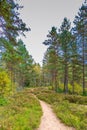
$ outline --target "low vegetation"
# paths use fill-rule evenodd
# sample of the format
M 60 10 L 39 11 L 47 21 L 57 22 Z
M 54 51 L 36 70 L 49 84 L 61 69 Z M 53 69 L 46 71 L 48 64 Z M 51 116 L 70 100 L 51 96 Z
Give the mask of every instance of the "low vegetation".
M 16 94 L 12 97 L 10 97 L 7 99 L 6 99 L 2 97 L 0 97 L 0 130 L 33 130 L 37 128 L 38 128 L 38 127 L 40 123 L 40 118 L 42 114 L 41 108 L 39 103 L 37 99 L 31 94 L 27 91 L 29 90 L 25 90 Z
M 59 94 L 45 88 L 46 89 L 42 88 L 37 88 L 39 89 L 36 89 L 33 91 L 37 96 L 39 99 L 43 100 L 52 105 L 52 107 L 58 118 L 60 118 L 62 122 L 69 126 L 73 126 L 72 127 L 76 128 L 76 130 L 86 130 L 87 128 L 87 97 L 84 96 L 70 95 Z

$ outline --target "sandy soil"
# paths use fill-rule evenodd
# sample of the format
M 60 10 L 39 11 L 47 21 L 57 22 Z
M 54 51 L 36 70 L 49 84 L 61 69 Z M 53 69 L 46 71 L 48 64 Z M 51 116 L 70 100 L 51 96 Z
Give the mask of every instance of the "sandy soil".
M 40 101 L 41 106 L 43 111 L 43 115 L 41 119 L 41 123 L 38 129 L 36 130 L 76 130 L 74 128 L 68 127 L 64 125 L 64 124 L 60 122 L 60 120 L 56 118 L 56 116 L 53 112 L 50 106 L 51 105 L 49 105 L 46 103 L 42 101 Z

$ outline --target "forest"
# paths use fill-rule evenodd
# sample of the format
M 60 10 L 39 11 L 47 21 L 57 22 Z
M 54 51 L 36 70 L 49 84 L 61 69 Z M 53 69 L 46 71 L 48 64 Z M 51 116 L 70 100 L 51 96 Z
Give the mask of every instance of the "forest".
M 38 63 L 35 62 L 32 56 L 28 51 L 25 44 L 20 37 L 21 36 L 26 37 L 25 33 L 31 31 L 31 27 L 27 27 L 26 23 L 24 23 L 20 16 L 19 10 L 24 8 L 18 4 L 15 0 L 0 0 L 0 130 L 33 130 L 38 128 L 42 114 L 41 106 L 40 105 L 36 98 L 31 95 L 36 95 L 38 99 L 43 100 L 48 103 L 51 104 L 55 112 L 62 122 L 69 126 L 73 127 L 77 130 L 86 130 L 87 128 L 87 69 L 87 2 L 85 1 L 82 5 L 78 11 L 73 22 L 73 27 L 71 27 L 71 22 L 66 16 L 63 20 L 60 27 L 55 27 L 55 24 L 48 33 L 47 38 L 43 41 L 44 46 L 47 46 L 47 49 L 45 53 L 43 58 L 43 62 L 42 66 Z M 67 115 L 71 115 L 70 117 Z

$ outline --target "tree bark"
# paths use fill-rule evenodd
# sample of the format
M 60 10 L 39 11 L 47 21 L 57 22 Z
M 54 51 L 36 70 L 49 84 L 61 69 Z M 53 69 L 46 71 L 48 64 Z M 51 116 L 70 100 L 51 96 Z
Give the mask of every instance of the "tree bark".
M 68 65 L 66 60 L 65 62 L 65 67 L 64 80 L 64 92 L 67 93 L 68 93 Z
M 82 49 L 83 49 L 82 56 L 82 68 L 83 78 L 82 76 L 83 82 L 82 81 L 83 91 L 83 95 L 85 92 L 85 65 L 84 64 L 85 56 L 84 52 L 85 54 L 84 47 L 84 43 L 85 45 L 84 38 L 83 36 L 83 40 Z

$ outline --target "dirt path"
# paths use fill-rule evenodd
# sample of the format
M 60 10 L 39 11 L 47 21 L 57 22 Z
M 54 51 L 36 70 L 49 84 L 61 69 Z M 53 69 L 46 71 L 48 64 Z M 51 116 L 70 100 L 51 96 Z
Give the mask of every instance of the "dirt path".
M 39 130 L 76 130 L 74 128 L 68 127 L 61 123 L 60 120 L 57 119 L 50 106 L 51 105 L 49 105 L 46 103 L 42 101 L 40 101 L 41 107 L 42 107 L 43 115 L 41 119 L 41 123 L 38 129 Z

